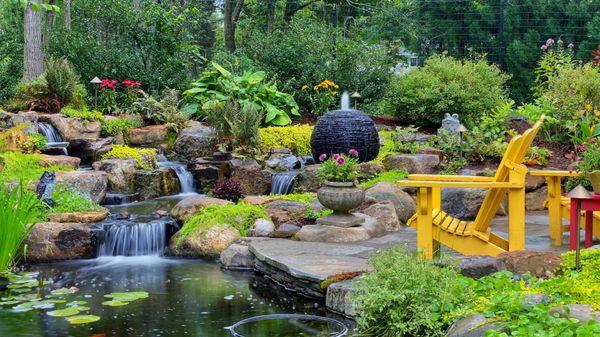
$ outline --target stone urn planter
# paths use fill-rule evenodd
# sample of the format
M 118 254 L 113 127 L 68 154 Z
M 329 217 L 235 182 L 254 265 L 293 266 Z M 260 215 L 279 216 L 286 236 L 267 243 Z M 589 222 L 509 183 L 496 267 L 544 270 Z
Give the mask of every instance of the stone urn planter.
M 320 203 L 327 208 L 333 210 L 333 214 L 317 219 L 318 224 L 342 227 L 351 227 L 359 225 L 364 222 L 364 218 L 357 217 L 349 213 L 349 211 L 358 207 L 364 202 L 365 196 L 365 192 L 353 182 L 337 182 L 325 181 L 322 187 L 317 191 L 317 196 Z

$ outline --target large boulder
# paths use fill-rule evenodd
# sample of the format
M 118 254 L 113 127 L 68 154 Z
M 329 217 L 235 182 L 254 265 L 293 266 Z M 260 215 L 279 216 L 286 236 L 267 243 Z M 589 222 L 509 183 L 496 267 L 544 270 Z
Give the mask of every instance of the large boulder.
M 254 256 L 250 251 L 247 245 L 240 244 L 238 243 L 234 243 L 224 250 L 220 255 L 219 260 L 223 267 L 227 269 L 254 269 Z
M 162 196 L 178 194 L 180 190 L 180 183 L 174 171 L 168 168 L 161 168 L 154 170 L 139 170 L 135 172 L 134 179 L 134 187 L 136 192 L 142 200 L 156 198 Z
M 233 158 L 229 163 L 231 170 L 230 179 L 234 180 L 240 183 L 244 195 L 260 195 L 267 194 L 270 192 L 272 180 L 272 172 L 266 170 L 262 170 L 260 165 L 254 159 L 248 158 Z
M 539 278 L 544 277 L 546 278 L 554 276 L 556 272 L 560 270 L 560 265 L 565 261 L 556 253 L 552 252 L 548 252 L 528 250 L 523 250 L 521 251 L 506 252 L 499 254 L 497 258 L 505 264 L 507 270 L 518 275 L 522 275 L 528 272 L 532 275 Z
M 50 222 L 63 223 L 90 223 L 102 221 L 108 217 L 109 213 L 108 209 L 101 209 L 103 210 L 88 212 L 80 212 L 58 213 L 51 213 L 46 216 Z
M 74 169 L 78 169 L 81 161 L 80 158 L 63 155 L 52 155 L 40 154 L 41 159 L 39 163 L 41 167 L 45 167 L 58 166 L 62 166 Z
M 180 221 L 185 221 L 191 217 L 204 207 L 210 205 L 225 205 L 232 204 L 232 202 L 226 200 L 215 198 L 208 197 L 199 195 L 188 197 L 178 202 L 173 208 L 170 213 L 173 218 Z
M 298 192 L 316 192 L 321 186 L 321 182 L 317 175 L 317 171 L 320 165 L 308 165 L 304 169 L 300 171 L 296 178 L 297 184 L 295 190 Z
M 129 129 L 127 132 L 127 136 L 126 138 L 129 144 L 135 146 L 147 146 L 161 144 L 166 142 L 169 129 L 167 125 L 152 125 L 139 128 Z
M 327 289 L 325 302 L 327 309 L 346 317 L 353 318 L 357 315 L 356 309 L 354 304 L 355 292 L 355 288 L 352 282 L 348 281 L 332 283 Z
M 211 190 L 217 182 L 224 179 L 228 176 L 230 171 L 228 162 L 226 161 L 218 160 L 211 157 L 204 157 L 200 158 L 196 158 L 192 163 L 188 164 L 188 168 L 201 188 L 206 191 Z
M 527 211 L 536 211 L 545 209 L 544 204 L 545 200 L 548 198 L 548 189 L 546 185 L 542 187 L 531 191 L 526 193 L 526 199 L 525 203 Z
M 228 224 L 214 225 L 208 229 L 199 230 L 184 237 L 181 237 L 181 231 L 177 232 L 171 239 L 169 244 L 168 255 L 190 258 L 211 257 L 217 257 L 227 248 L 233 243 L 241 237 L 240 232 Z
M 268 237 L 272 235 L 276 228 L 274 223 L 272 221 L 265 219 L 257 219 L 254 223 L 253 225 L 248 232 L 248 236 L 253 237 Z
M 28 247 L 26 251 L 26 260 L 29 262 L 42 262 L 47 261 L 91 258 L 95 257 L 97 246 L 97 239 L 95 231 L 92 229 L 90 224 L 78 223 L 59 223 L 45 222 L 35 224 L 24 244 Z
M 279 150 L 279 151 L 272 153 L 266 161 L 265 166 L 271 169 L 278 170 L 287 171 L 299 168 L 301 164 L 300 160 L 288 150 L 288 151 Z
M 487 319 L 483 314 L 474 314 L 459 319 L 449 329 L 446 334 L 447 337 L 485 337 L 487 330 L 503 331 L 505 324 L 491 319 Z
M 384 172 L 384 168 L 380 165 L 376 163 L 372 162 L 366 162 L 356 165 L 357 177 L 358 180 L 368 180 L 376 177 L 380 174 Z
M 22 111 L 15 114 L 6 112 L 1 112 L 0 117 L 1 122 L 2 120 L 2 128 L 10 128 L 18 125 L 24 123 L 30 124 L 23 130 L 26 133 L 34 133 L 38 132 L 38 128 L 37 124 L 38 118 L 38 114 L 34 111 Z
M 182 130 L 179 134 L 173 146 L 173 150 L 178 154 L 190 162 L 197 158 L 209 155 L 215 151 L 216 147 L 216 143 L 215 130 L 198 122 L 190 122 L 188 127 Z
M 487 192 L 487 189 L 459 188 L 442 189 L 442 209 L 452 216 L 464 220 L 473 220 L 476 216 Z
M 108 159 L 93 163 L 92 168 L 96 171 L 102 171 L 107 173 L 109 188 L 111 192 L 126 193 L 131 193 L 135 192 L 135 182 L 134 178 L 137 170 L 137 165 L 133 159 Z
M 354 214 L 364 218 L 365 220 L 361 225 L 353 227 L 343 227 L 323 225 L 307 225 L 302 227 L 296 234 L 294 238 L 300 241 L 338 243 L 364 241 L 374 237 L 379 237 L 385 235 L 386 231 L 382 224 L 377 221 L 376 219 L 359 213 Z
M 424 154 L 397 154 L 393 155 L 390 155 L 385 158 L 383 162 L 384 166 L 387 170 L 398 169 L 404 169 L 411 174 L 435 174 L 439 172 L 440 159 L 438 155 Z
M 480 278 L 506 269 L 504 263 L 500 260 L 491 256 L 485 255 L 469 255 L 467 256 L 460 257 L 460 261 L 456 268 L 459 270 L 462 275 L 473 278 Z
M 79 118 L 68 118 L 60 114 L 47 114 L 43 115 L 40 115 L 38 120 L 41 122 L 46 122 L 51 124 L 59 133 L 65 141 L 70 141 L 76 139 L 99 139 L 101 132 L 101 123 L 98 121 L 89 121 Z
M 385 201 L 374 203 L 365 207 L 364 209 L 360 209 L 360 213 L 368 215 L 378 220 L 383 226 L 387 231 L 398 231 L 401 227 L 401 223 L 396 212 L 396 209 L 393 202 L 385 199 Z
M 397 216 L 401 223 L 405 223 L 415 213 L 416 207 L 416 203 L 410 195 L 394 184 L 384 182 L 380 182 L 365 191 L 367 201 L 372 201 L 378 203 L 386 201 L 392 202 L 395 208 Z
M 70 154 L 79 158 L 81 158 L 81 164 L 90 165 L 94 162 L 101 159 L 102 155 L 111 151 L 115 142 L 115 138 L 111 137 L 96 139 L 72 139 L 69 143 L 69 147 L 68 149 Z
M 266 211 L 267 215 L 271 218 L 274 224 L 278 226 L 285 224 L 290 224 L 299 226 L 303 225 L 306 214 L 307 205 L 301 202 L 282 200 L 278 200 L 268 204 Z
M 56 173 L 57 181 L 65 183 L 77 191 L 81 193 L 96 203 L 101 203 L 105 198 L 108 188 L 108 176 L 105 172 L 97 171 L 60 171 Z

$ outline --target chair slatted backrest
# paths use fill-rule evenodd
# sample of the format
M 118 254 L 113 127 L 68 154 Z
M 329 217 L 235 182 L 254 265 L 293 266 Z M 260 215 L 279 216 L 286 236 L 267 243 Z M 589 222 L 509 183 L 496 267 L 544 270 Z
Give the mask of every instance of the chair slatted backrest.
M 537 133 L 545 117 L 543 115 L 539 121 L 521 135 L 516 136 L 511 139 L 502 160 L 494 177 L 493 182 L 509 182 L 510 174 L 512 164 L 521 164 Z M 476 230 L 480 232 L 486 232 L 489 226 L 508 191 L 506 188 L 490 188 L 487 193 L 474 222 Z

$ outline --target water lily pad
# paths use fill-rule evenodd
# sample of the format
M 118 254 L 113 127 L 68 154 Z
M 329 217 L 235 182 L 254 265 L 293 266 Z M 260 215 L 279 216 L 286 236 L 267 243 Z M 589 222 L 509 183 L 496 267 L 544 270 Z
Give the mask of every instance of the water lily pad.
M 8 300 L 10 301 L 6 301 L 0 302 L 0 305 L 5 306 L 17 304 L 22 302 L 21 301 L 15 300 Z
M 48 301 L 44 300 L 46 301 L 36 302 L 33 306 L 33 308 L 36 309 L 52 309 L 55 307 L 55 303 Z
M 121 292 L 113 293 L 105 295 L 106 296 L 104 297 L 111 298 L 115 301 L 128 302 L 135 301 L 135 300 L 148 298 L 149 294 L 146 292 L 139 291 L 137 292 Z
M 56 317 L 66 317 L 76 315 L 80 313 L 80 312 L 79 308 L 75 307 L 66 307 L 68 308 L 57 310 L 55 310 L 47 312 L 48 315 Z
M 87 304 L 87 301 L 73 301 L 66 304 L 69 306 L 78 306 L 82 305 Z
M 128 305 L 129 303 L 130 302 L 126 302 L 117 300 L 112 300 L 108 301 L 102 302 L 103 305 L 108 306 L 115 307 Z
M 59 288 L 61 289 L 56 289 L 51 291 L 51 295 L 58 296 L 62 296 L 74 293 L 75 291 L 71 290 L 73 289 L 63 288 Z
M 76 315 L 78 316 L 73 316 L 65 318 L 69 321 L 70 324 L 85 324 L 95 322 L 100 320 L 100 317 L 93 315 Z

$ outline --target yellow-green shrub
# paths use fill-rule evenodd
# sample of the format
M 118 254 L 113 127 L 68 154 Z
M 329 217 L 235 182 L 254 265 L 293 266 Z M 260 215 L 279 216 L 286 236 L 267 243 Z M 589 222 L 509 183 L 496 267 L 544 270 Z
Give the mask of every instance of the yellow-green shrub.
M 68 167 L 55 165 L 47 167 L 42 167 L 40 163 L 42 157 L 38 154 L 27 154 L 15 151 L 0 152 L 0 182 L 18 180 L 22 180 L 26 182 L 39 179 L 45 171 L 56 171 L 71 170 Z
M 267 127 L 259 129 L 260 145 L 260 149 L 264 154 L 271 150 L 285 148 L 290 150 L 297 155 L 309 155 L 311 151 L 310 141 L 313 127 L 309 125 L 293 125 L 295 126 L 275 127 Z
M 138 166 L 144 170 L 148 170 L 153 169 L 158 167 L 157 160 L 157 153 L 155 149 L 138 149 L 123 145 L 114 145 L 112 150 L 102 156 L 102 159 L 109 159 L 113 158 L 122 159 L 134 159 Z

